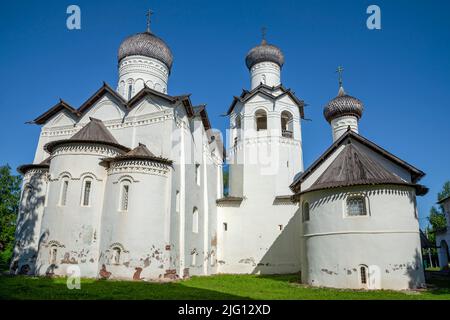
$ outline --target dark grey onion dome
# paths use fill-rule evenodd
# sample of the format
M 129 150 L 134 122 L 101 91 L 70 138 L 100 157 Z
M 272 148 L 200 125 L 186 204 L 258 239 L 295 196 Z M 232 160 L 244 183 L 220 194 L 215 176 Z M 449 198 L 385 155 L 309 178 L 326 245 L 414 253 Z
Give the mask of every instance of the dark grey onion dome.
M 323 112 L 325 119 L 329 122 L 338 117 L 346 115 L 355 115 L 359 120 L 362 116 L 363 110 L 363 103 L 358 99 L 353 97 L 346 94 L 342 86 L 341 86 L 339 90 L 338 96 L 330 101 L 325 107 Z
M 248 53 L 246 57 L 246 66 L 250 69 L 256 64 L 262 62 L 272 62 L 278 64 L 281 68 L 284 63 L 284 56 L 281 50 L 277 47 L 273 45 L 269 44 L 263 39 L 262 44 L 251 49 Z
M 171 51 L 167 44 L 160 38 L 150 32 L 143 32 L 127 37 L 121 44 L 119 48 L 118 55 L 118 61 L 120 62 L 124 57 L 135 55 L 139 55 L 148 57 L 153 58 L 162 62 L 167 66 L 170 71 L 173 63 L 173 56 Z

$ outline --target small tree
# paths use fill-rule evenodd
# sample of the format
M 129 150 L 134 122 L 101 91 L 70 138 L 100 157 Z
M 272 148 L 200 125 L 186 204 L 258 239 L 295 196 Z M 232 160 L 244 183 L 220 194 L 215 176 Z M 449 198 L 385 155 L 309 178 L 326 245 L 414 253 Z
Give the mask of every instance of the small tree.
M 436 232 L 444 231 L 446 229 L 447 225 L 446 217 L 443 206 L 439 205 L 438 207 L 434 206 L 431 207 L 430 212 L 428 218 L 427 218 L 431 226 L 427 228 L 427 232 L 429 240 L 433 243 L 435 243 L 436 236 Z M 437 200 L 439 201 L 449 196 L 450 194 L 450 180 L 444 183 L 441 191 L 437 194 Z
M 11 169 L 9 165 L 0 166 L 0 266 L 10 265 L 9 264 L 12 254 L 14 242 L 14 236 L 16 225 L 17 214 L 19 208 L 20 194 L 21 176 L 16 176 L 11 174 Z

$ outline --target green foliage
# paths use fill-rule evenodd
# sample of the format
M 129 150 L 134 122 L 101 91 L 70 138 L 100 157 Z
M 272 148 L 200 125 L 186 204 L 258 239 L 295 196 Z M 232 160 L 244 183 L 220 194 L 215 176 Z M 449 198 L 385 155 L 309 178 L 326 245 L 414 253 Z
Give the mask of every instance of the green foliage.
M 438 201 L 439 201 L 449 196 L 450 196 L 450 181 L 446 181 L 443 186 L 441 192 L 438 193 L 437 197 Z M 443 210 L 442 206 L 441 207 Z
M 447 224 L 446 219 L 445 213 L 442 210 L 438 209 L 434 206 L 430 209 L 430 213 L 428 219 L 432 227 L 432 232 L 437 232 L 445 230 Z
M 20 176 L 11 175 L 11 169 L 9 165 L 0 166 L 0 265 L 8 265 L 11 257 L 14 243 L 14 237 L 17 215 L 19 207 L 21 178 Z
M 229 192 L 229 167 L 224 167 L 223 172 L 223 179 L 224 195 L 227 196 Z
M 26 276 L 0 276 L 0 299 L 141 299 L 152 299 L 217 300 L 253 299 L 260 300 L 270 299 L 297 300 L 307 299 L 316 300 L 356 300 L 375 299 L 390 300 L 399 299 L 403 300 L 410 299 L 416 300 L 429 299 L 450 299 L 450 281 L 446 279 L 432 279 L 430 289 L 412 293 L 411 292 L 384 290 L 344 290 L 324 288 L 314 288 L 300 284 L 298 275 L 217 275 L 206 277 L 193 277 L 187 280 L 164 283 L 140 281 L 122 281 L 81 279 L 81 290 L 68 290 L 65 278 L 38 278 Z

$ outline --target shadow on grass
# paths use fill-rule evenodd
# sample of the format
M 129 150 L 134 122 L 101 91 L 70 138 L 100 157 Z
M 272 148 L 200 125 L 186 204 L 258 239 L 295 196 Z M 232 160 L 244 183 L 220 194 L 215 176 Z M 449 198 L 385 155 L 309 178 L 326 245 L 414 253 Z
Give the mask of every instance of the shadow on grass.
M 113 281 L 83 279 L 81 282 L 81 289 L 68 290 L 65 278 L 43 278 L 19 276 L 0 276 L 0 299 L 5 300 L 28 299 L 44 300 L 49 299 L 65 299 L 82 300 L 86 299 L 109 300 L 114 299 L 123 300 L 127 299 L 138 300 L 171 300 L 175 299 L 184 300 L 222 300 L 251 299 L 248 297 L 241 296 L 205 289 L 185 286 L 182 281 L 166 283 L 143 282 Z

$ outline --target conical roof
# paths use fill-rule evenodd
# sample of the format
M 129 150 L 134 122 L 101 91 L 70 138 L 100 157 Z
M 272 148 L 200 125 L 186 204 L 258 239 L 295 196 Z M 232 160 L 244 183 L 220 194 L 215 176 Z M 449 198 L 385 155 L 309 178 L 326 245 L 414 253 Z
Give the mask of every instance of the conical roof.
M 101 120 L 90 117 L 90 122 L 86 125 L 74 135 L 69 139 L 72 140 L 99 141 L 111 143 L 118 144 L 117 140 L 114 137 L 109 131 Z
M 125 154 L 110 158 L 106 158 L 102 160 L 109 162 L 114 162 L 124 160 L 149 160 L 162 163 L 171 164 L 172 164 L 172 161 L 168 159 L 156 156 L 147 148 L 145 144 L 139 143 L 139 145 Z
M 362 150 L 352 143 L 348 143 L 341 152 L 315 182 L 304 192 L 309 191 L 332 188 L 359 185 L 395 184 L 403 184 L 408 185 L 411 184 L 389 171 L 367 152 Z
M 44 146 L 44 149 L 51 153 L 55 147 L 62 144 L 73 143 L 78 143 L 87 142 L 104 144 L 116 147 L 124 151 L 130 151 L 127 147 L 120 145 L 101 120 L 97 119 L 91 117 L 89 123 L 87 124 L 74 135 L 70 139 L 54 141 L 49 143 Z

